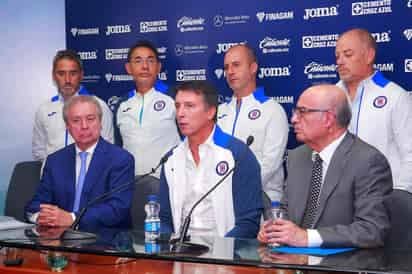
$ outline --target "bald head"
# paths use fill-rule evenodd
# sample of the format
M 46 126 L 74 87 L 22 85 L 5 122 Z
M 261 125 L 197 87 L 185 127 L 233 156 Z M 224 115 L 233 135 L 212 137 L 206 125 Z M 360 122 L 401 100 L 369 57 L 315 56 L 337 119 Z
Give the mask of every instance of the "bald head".
M 249 64 L 253 63 L 253 62 L 257 63 L 257 59 L 253 49 L 249 46 L 246 44 L 241 44 L 233 46 L 227 51 L 226 55 L 227 54 L 231 54 L 229 53 L 232 52 L 236 51 L 241 53 L 246 59 Z
M 336 123 L 339 128 L 347 128 L 350 122 L 351 118 L 351 110 L 347 96 L 343 90 L 335 85 L 325 84 L 310 87 L 302 93 L 301 97 L 310 97 L 310 99 L 318 102 L 319 108 L 323 109 L 327 109 L 335 113 L 336 117 Z
M 375 40 L 368 30 L 359 28 L 354 28 L 356 29 L 352 29 L 345 32 L 340 35 L 338 40 L 346 36 L 347 37 L 351 37 L 351 39 L 357 39 L 360 43 L 360 45 L 362 45 L 367 49 L 372 49 L 376 51 L 377 45 L 376 47 L 376 42 Z

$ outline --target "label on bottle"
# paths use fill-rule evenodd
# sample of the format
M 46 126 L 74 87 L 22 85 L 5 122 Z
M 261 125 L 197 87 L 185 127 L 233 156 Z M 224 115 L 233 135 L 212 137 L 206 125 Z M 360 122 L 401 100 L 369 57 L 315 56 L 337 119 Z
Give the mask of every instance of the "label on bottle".
M 156 222 L 145 222 L 145 231 L 148 232 L 159 232 L 160 228 L 160 222 L 154 221 Z

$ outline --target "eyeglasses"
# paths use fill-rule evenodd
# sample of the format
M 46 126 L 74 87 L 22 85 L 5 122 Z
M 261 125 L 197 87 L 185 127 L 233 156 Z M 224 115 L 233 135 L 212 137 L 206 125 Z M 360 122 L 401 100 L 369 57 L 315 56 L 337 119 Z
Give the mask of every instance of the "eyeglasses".
M 301 117 L 303 115 L 307 113 L 316 112 L 327 112 L 330 110 L 328 109 L 318 109 L 312 108 L 300 107 L 296 107 L 292 109 L 292 114 L 296 115 L 297 117 Z
M 150 66 L 155 65 L 157 63 L 157 59 L 154 57 L 150 57 L 148 58 L 137 58 L 130 61 L 130 63 L 132 63 L 136 65 L 143 65 L 145 63 Z

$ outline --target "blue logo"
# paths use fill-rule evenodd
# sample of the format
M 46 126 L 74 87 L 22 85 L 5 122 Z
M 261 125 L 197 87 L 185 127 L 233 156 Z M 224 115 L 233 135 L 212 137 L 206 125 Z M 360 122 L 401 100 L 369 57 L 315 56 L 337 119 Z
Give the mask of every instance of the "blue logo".
M 387 104 L 387 100 L 388 101 L 386 96 L 379 96 L 374 99 L 373 104 L 375 108 L 382 108 Z
M 260 110 L 256 109 L 254 109 L 250 111 L 248 115 L 249 119 L 251 120 L 255 120 L 259 118 L 261 114 Z
M 153 108 L 154 106 L 154 110 L 156 111 L 160 111 L 164 109 L 166 104 L 165 101 L 161 100 L 160 100 L 156 102 L 155 101 Z
M 54 111 L 50 113 L 48 113 L 48 117 L 50 117 L 56 114 L 56 112 Z
M 226 161 L 222 161 L 218 163 L 216 167 L 216 173 L 221 176 L 227 173 L 227 172 L 229 168 L 229 166 L 227 162 Z

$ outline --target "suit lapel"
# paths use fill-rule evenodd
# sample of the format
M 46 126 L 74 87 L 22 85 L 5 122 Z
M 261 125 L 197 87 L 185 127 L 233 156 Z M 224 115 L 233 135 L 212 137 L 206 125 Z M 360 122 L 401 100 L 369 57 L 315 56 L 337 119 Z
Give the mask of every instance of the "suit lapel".
M 76 177 L 76 153 L 75 146 L 71 145 L 69 150 L 67 152 L 67 156 L 65 157 L 67 161 L 64 163 L 62 163 L 62 177 L 61 177 L 63 181 L 64 182 L 62 186 L 64 190 L 64 193 L 66 193 L 68 199 L 64 199 L 68 202 L 66 202 L 67 210 L 72 210 L 74 202 L 76 189 L 75 188 L 77 178 Z
M 345 171 L 345 167 L 348 160 L 347 153 L 349 152 L 354 140 L 352 135 L 348 132 L 341 143 L 337 148 L 334 153 L 329 164 L 329 165 L 321 191 L 318 210 L 314 220 L 315 227 L 322 213 L 325 208 L 328 199 L 340 181 L 342 177 L 343 172 Z
M 291 194 L 294 199 L 289 201 L 289 205 L 294 205 L 293 208 L 289 207 L 288 211 L 293 211 L 296 213 L 291 215 L 296 215 L 296 223 L 299 224 L 301 223 L 305 211 L 307 200 L 301 197 L 309 197 L 310 186 L 311 182 L 312 164 L 312 159 L 311 161 L 312 154 L 312 150 L 305 146 L 306 148 L 303 155 L 298 155 L 299 159 L 295 160 L 299 163 L 298 168 L 296 175 L 299 177 L 293 181 L 296 181 L 295 189 L 291 189 Z M 296 195 L 292 194 L 296 192 Z M 291 163 L 292 165 L 295 163 Z M 288 175 L 291 176 L 291 174 Z
M 80 208 L 82 208 L 87 205 L 89 194 L 93 188 L 94 184 L 96 184 L 99 180 L 99 176 L 101 173 L 101 171 L 105 169 L 104 162 L 102 159 L 105 159 L 106 149 L 107 151 L 107 145 L 104 140 L 100 138 L 92 156 L 86 175 L 84 183 L 81 197 Z

